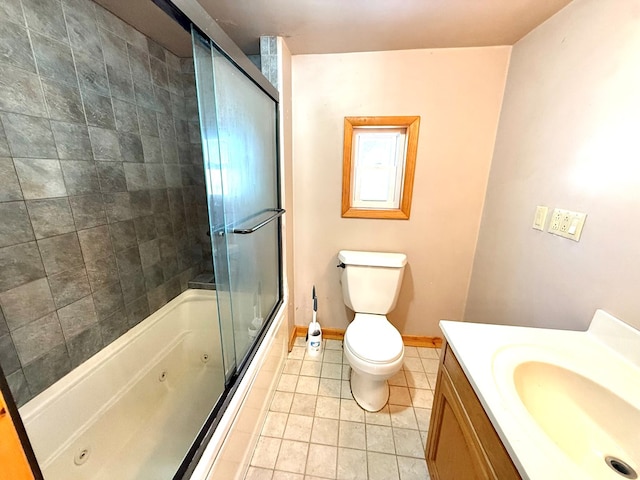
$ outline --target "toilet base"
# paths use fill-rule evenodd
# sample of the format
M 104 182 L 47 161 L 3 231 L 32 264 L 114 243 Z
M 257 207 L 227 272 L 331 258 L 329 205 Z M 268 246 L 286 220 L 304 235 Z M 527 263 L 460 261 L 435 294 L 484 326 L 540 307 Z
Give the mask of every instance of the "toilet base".
M 360 374 L 352 368 L 351 370 L 350 383 L 352 395 L 360 407 L 370 412 L 376 412 L 380 410 L 387 404 L 389 397 L 389 388 L 387 380 L 373 380 L 372 376 Z

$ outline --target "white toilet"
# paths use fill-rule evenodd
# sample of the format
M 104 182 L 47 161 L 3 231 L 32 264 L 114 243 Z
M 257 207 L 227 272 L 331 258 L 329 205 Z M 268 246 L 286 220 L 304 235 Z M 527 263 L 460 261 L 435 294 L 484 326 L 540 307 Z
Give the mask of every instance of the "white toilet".
M 351 367 L 351 391 L 358 404 L 366 410 L 374 412 L 383 408 L 388 401 L 389 391 L 387 380 L 399 371 L 403 363 L 404 349 L 401 334 L 387 319 L 385 315 L 395 308 L 407 259 L 406 255 L 399 253 L 387 253 L 341 250 L 338 256 L 343 271 L 341 277 L 342 291 L 345 304 L 355 312 L 355 317 L 346 330 L 344 338 L 344 353 Z

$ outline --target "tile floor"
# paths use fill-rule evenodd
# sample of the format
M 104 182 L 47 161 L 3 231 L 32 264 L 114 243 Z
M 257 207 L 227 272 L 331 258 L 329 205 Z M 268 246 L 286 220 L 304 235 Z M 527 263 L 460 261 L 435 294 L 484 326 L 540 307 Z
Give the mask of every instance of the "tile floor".
M 349 382 L 350 367 L 343 355 L 341 341 L 325 340 L 322 355 L 316 358 L 307 356 L 304 338 L 298 338 L 287 360 L 247 473 L 246 480 L 304 480 L 327 479 L 350 480 L 429 480 L 424 453 L 438 365 L 439 349 L 405 347 L 405 358 L 402 370 L 390 380 L 390 401 L 380 412 L 370 413 L 360 408 L 352 397 Z

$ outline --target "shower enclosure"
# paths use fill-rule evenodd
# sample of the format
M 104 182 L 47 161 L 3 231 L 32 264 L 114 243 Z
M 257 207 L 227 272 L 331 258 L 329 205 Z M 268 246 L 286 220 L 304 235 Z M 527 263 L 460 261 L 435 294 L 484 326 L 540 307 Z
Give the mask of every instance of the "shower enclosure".
M 252 345 L 280 304 L 282 297 L 280 235 L 281 217 L 284 211 L 280 206 L 277 142 L 277 102 L 262 90 L 209 40 L 192 27 L 192 38 L 208 205 L 220 326 L 223 346 L 223 356 L 226 380 L 230 382 L 246 361 Z

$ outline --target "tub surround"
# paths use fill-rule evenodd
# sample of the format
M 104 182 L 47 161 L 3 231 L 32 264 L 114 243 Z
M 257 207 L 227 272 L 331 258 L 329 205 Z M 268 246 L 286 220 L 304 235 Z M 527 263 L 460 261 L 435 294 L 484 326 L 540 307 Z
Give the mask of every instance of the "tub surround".
M 0 84 L 0 216 L 3 220 L 0 232 L 0 362 L 17 403 L 22 405 L 187 288 L 187 281 L 201 271 L 203 260 L 211 270 L 210 243 L 206 235 L 208 222 L 192 62 L 176 56 L 90 0 L 8 2 L 10 13 L 0 17 L 0 68 L 3 80 Z
M 640 407 L 640 353 L 640 332 L 598 309 L 587 332 L 567 331 L 521 327 L 442 321 L 440 325 L 448 344 L 453 351 L 480 401 L 522 477 L 531 480 L 555 478 L 582 479 L 592 475 L 602 478 L 622 478 L 607 466 L 599 457 L 582 468 L 572 461 L 541 429 L 520 399 L 513 379 L 515 369 L 524 362 L 538 362 L 558 366 L 587 378 L 600 385 L 630 405 L 630 412 L 637 412 Z M 615 451 L 601 453 L 619 456 L 637 469 L 637 454 L 618 442 L 608 446 Z M 592 395 L 582 395 L 583 401 L 588 402 Z M 624 423 L 625 419 L 617 417 L 615 421 Z M 581 440 L 587 432 L 578 433 Z M 554 415 L 552 407 L 548 413 Z

